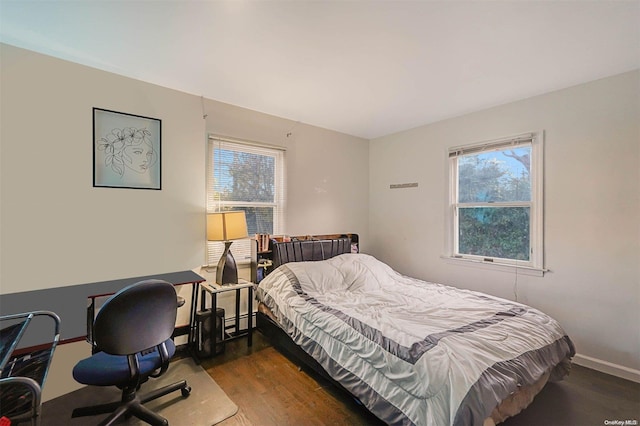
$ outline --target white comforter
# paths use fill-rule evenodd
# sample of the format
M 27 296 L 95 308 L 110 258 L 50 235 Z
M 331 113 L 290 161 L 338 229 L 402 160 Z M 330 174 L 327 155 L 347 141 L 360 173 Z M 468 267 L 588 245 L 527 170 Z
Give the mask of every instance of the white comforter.
M 276 316 L 282 328 L 338 381 L 355 395 L 375 414 L 388 423 L 428 425 L 481 424 L 497 404 L 520 386 L 532 383 L 574 353 L 571 342 L 557 322 L 540 311 L 524 305 L 479 293 L 426 282 L 400 275 L 385 264 L 365 254 L 345 254 L 325 261 L 289 263 L 275 270 L 259 284 L 257 296 Z

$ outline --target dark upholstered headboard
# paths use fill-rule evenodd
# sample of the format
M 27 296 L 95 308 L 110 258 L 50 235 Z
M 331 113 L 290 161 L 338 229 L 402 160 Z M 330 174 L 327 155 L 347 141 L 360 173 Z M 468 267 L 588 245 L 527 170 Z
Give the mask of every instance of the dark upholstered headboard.
M 349 236 L 342 236 L 337 238 L 321 239 L 295 240 L 284 242 L 272 241 L 273 259 L 273 267 L 276 268 L 283 264 L 291 262 L 312 261 L 325 260 L 344 253 L 351 253 L 352 250 L 351 245 L 352 241 Z

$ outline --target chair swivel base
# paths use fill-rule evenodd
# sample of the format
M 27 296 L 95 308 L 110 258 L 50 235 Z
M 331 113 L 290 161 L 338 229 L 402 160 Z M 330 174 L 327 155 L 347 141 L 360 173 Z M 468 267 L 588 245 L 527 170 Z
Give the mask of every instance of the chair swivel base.
M 134 416 L 142 420 L 151 425 L 158 426 L 166 426 L 170 423 L 163 417 L 143 406 L 143 404 L 173 392 L 180 389 L 182 396 L 186 398 L 190 395 L 191 387 L 187 385 L 186 379 L 182 381 L 160 388 L 142 396 L 137 396 L 134 389 L 123 389 L 122 400 L 110 403 L 92 406 L 77 408 L 73 410 L 71 418 L 89 416 L 101 414 L 112 413 L 98 425 L 103 426 L 112 425 L 124 416 Z

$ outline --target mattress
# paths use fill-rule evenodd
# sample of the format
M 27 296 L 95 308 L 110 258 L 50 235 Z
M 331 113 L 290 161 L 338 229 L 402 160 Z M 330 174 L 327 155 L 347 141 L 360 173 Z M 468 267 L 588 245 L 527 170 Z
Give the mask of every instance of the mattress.
M 291 263 L 280 266 L 261 282 L 256 293 L 258 298 L 270 311 L 280 327 L 334 379 L 355 396 L 373 413 L 389 424 L 426 425 L 481 425 L 499 421 L 519 411 L 545 383 L 548 377 L 559 379 L 566 375 L 574 349 L 570 339 L 554 319 L 529 306 L 479 293 L 423 281 L 401 275 L 371 256 L 363 254 L 344 254 L 325 261 Z

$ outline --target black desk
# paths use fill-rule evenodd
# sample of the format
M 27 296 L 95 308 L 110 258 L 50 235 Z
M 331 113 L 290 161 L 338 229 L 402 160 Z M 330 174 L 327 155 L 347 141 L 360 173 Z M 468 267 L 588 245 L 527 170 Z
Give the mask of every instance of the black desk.
M 87 316 L 88 300 L 101 296 L 113 294 L 127 286 L 143 280 L 152 279 L 161 279 L 176 285 L 192 284 L 191 313 L 189 327 L 189 341 L 191 345 L 195 322 L 195 315 L 199 285 L 206 280 L 191 270 L 184 271 L 98 282 L 55 288 L 0 295 L 0 312 L 4 315 L 43 310 L 55 312 L 61 319 L 60 343 L 68 343 L 85 339 L 87 335 Z M 36 346 L 48 341 L 51 337 L 43 333 L 35 333 L 25 336 L 21 341 L 21 347 L 27 347 Z

